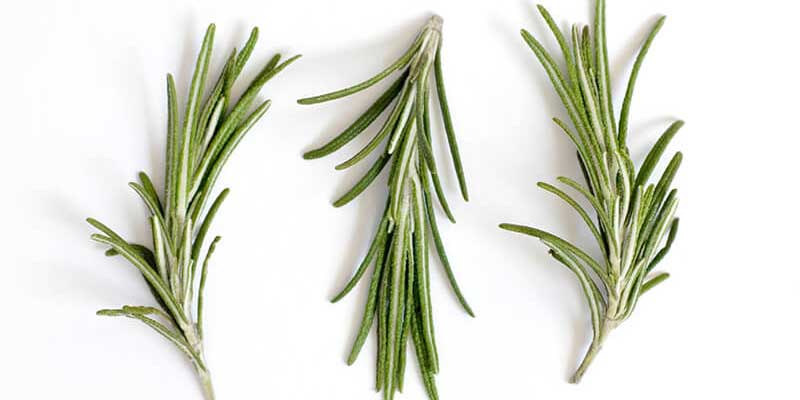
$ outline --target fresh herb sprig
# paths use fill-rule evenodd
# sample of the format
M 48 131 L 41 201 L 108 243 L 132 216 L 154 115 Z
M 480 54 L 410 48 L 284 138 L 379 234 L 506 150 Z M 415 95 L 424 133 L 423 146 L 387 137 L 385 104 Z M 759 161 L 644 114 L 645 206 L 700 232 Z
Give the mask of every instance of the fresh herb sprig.
M 104 309 L 96 313 L 103 316 L 123 316 L 142 321 L 171 342 L 191 360 L 201 381 L 205 399 L 214 399 L 214 393 L 203 349 L 203 314 L 204 292 L 209 261 L 221 237 L 213 238 L 203 260 L 200 253 L 214 217 L 229 193 L 229 188 L 219 193 L 208 210 L 204 212 L 222 168 L 244 136 L 266 112 L 271 104 L 270 100 L 263 101 L 250 113 L 260 91 L 267 82 L 300 56 L 295 56 L 279 64 L 281 55 L 276 55 L 266 64 L 237 101 L 232 101 L 231 90 L 255 47 L 258 37 L 258 29 L 254 28 L 241 51 L 232 51 L 206 100 L 202 100 L 212 53 L 215 25 L 211 23 L 207 30 L 198 56 L 182 123 L 178 114 L 177 97 L 173 75 L 167 74 L 168 120 L 167 124 L 166 181 L 164 195 L 160 198 L 148 174 L 139 172 L 140 183 L 133 182 L 128 185 L 141 197 L 150 213 L 148 220 L 152 236 L 151 246 L 128 242 L 104 224 L 92 218 L 86 220 L 100 232 L 90 236 L 93 240 L 109 247 L 106 256 L 121 255 L 140 271 L 159 306 L 124 306 L 119 309 Z
M 667 273 L 651 273 L 671 248 L 678 230 L 678 219 L 675 215 L 678 203 L 677 190 L 670 187 L 682 160 L 682 153 L 676 152 L 657 183 L 648 183 L 650 176 L 672 138 L 683 125 L 683 121 L 675 121 L 656 142 L 639 168 L 635 168 L 626 144 L 632 95 L 640 68 L 654 38 L 664 23 L 664 16 L 656 22 L 643 44 L 633 66 L 619 119 L 614 118 L 606 39 L 605 0 L 597 0 L 594 27 L 573 25 L 570 45 L 545 7 L 538 6 L 539 11 L 558 42 L 566 61 L 566 74 L 558 67 L 553 58 L 533 36 L 523 29 L 521 34 L 545 69 L 572 122 L 572 127 L 555 117 L 555 122 L 576 146 L 579 163 L 586 181 L 586 186 L 566 177 L 559 177 L 558 181 L 585 197 L 596 215 L 596 222 L 580 203 L 560 188 L 543 182 L 537 184 L 543 189 L 561 198 L 581 216 L 599 245 L 602 256 L 600 262 L 577 246 L 549 232 L 521 225 L 501 224 L 501 228 L 539 238 L 548 248 L 551 256 L 569 269 L 577 276 L 589 304 L 594 335 L 588 351 L 570 382 L 578 383 L 610 332 L 630 316 L 642 295 L 669 277 Z
M 434 332 L 430 292 L 428 248 L 431 236 L 452 288 L 468 315 L 475 316 L 460 290 L 448 261 L 438 229 L 431 191 L 431 183 L 439 203 L 449 219 L 455 222 L 441 184 L 432 149 L 429 101 L 431 96 L 430 77 L 435 76 L 436 88 L 450 150 L 464 201 L 468 200 L 467 188 L 444 87 L 441 60 L 441 18 L 435 15 L 428 22 L 409 49 L 395 62 L 375 76 L 354 86 L 327 94 L 299 100 L 299 104 L 315 104 L 340 98 L 365 90 L 397 71 L 402 71 L 396 81 L 351 125 L 327 144 L 304 155 L 305 159 L 316 159 L 328 155 L 341 148 L 367 129 L 394 102 L 386 121 L 368 144 L 348 160 L 335 167 L 340 170 L 353 166 L 375 151 L 379 154 L 373 165 L 353 187 L 333 204 L 337 207 L 345 205 L 364 191 L 390 162 L 389 194 L 384 213 L 366 256 L 347 285 L 332 301 L 337 302 L 350 292 L 374 261 L 375 266 L 370 283 L 368 298 L 358 334 L 347 361 L 350 365 L 355 361 L 376 318 L 377 319 L 378 357 L 376 376 L 376 390 L 383 390 L 384 399 L 392 399 L 396 391 L 402 391 L 406 361 L 406 345 L 410 336 L 416 352 L 428 397 L 438 399 L 434 376 L 440 368 Z M 375 150 L 384 142 L 383 150 Z

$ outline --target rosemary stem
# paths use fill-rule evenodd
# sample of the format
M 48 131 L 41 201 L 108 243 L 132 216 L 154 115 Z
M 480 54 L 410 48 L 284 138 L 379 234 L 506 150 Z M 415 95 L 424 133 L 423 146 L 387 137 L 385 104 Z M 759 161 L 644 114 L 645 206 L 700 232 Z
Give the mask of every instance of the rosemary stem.
M 208 370 L 197 365 L 197 372 L 200 379 L 203 393 L 205 400 L 214 400 L 215 396 L 210 374 Z
M 205 400 L 214 400 L 215 398 L 213 387 L 209 370 L 206 364 L 202 343 L 195 328 L 186 329 L 185 336 L 187 341 L 193 353 L 196 354 L 198 362 L 194 362 L 195 367 L 200 381 Z
M 588 368 L 596 356 L 602 348 L 605 340 L 609 332 L 615 328 L 618 324 L 618 322 L 606 317 L 601 325 L 599 334 L 597 336 L 592 342 L 584 358 L 576 371 L 569 382 L 575 384 L 579 383 Z
M 570 379 L 570 383 L 576 384 L 579 383 L 582 377 L 595 357 L 598 353 L 602 347 L 603 342 L 604 338 L 600 337 L 595 340 L 592 343 L 583 360 L 574 374 Z

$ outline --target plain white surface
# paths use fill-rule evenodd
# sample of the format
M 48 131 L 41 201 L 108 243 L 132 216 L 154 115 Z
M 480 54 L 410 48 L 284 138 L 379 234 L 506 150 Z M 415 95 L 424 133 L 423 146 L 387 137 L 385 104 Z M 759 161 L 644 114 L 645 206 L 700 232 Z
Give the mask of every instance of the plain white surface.
M 379 89 L 313 108 L 295 104 L 297 98 L 339 88 L 370 76 L 400 54 L 432 11 L 444 16 L 444 70 L 472 196 L 470 204 L 459 201 L 453 172 L 447 167 L 444 181 L 459 224 L 442 224 L 443 235 L 457 276 L 478 317 L 470 320 L 459 308 L 439 268 L 433 270 L 432 292 L 442 365 L 438 380 L 441 399 L 484 399 L 673 398 L 677 396 L 797 398 L 799 267 L 797 260 L 797 117 L 798 64 L 794 29 L 800 7 L 788 1 L 608 1 L 608 31 L 615 97 L 619 102 L 636 48 L 659 12 L 670 16 L 643 67 L 632 112 L 632 150 L 641 161 L 645 147 L 677 116 L 688 122 L 670 149 L 686 152 L 679 177 L 681 230 L 673 250 L 662 266 L 673 278 L 644 297 L 633 317 L 614 333 L 579 387 L 565 383 L 589 343 L 588 311 L 573 275 L 549 259 L 539 242 L 497 229 L 498 222 L 524 223 L 550 229 L 582 243 L 589 243 L 576 214 L 534 184 L 561 175 L 578 176 L 571 146 L 548 120 L 563 113 L 544 73 L 517 33 L 523 26 L 556 49 L 531 1 L 257 1 L 127 2 L 29 1 L 3 5 L 0 113 L 3 121 L 1 266 L 0 397 L 12 399 L 193 399 L 201 396 L 189 363 L 167 342 L 136 321 L 95 317 L 95 309 L 153 302 L 136 271 L 122 260 L 105 258 L 82 219 L 93 215 L 136 241 L 146 241 L 145 209 L 126 184 L 144 169 L 161 185 L 165 120 L 164 73 L 174 72 L 183 97 L 205 24 L 218 23 L 214 71 L 232 46 L 240 46 L 253 24 L 262 30 L 246 79 L 276 51 L 306 55 L 267 86 L 264 93 L 275 105 L 233 156 L 218 186 L 233 189 L 212 230 L 224 237 L 213 260 L 207 291 L 207 353 L 219 399 L 374 399 L 374 342 L 372 336 L 354 367 L 344 363 L 363 305 L 365 284 L 338 305 L 327 300 L 348 278 L 374 230 L 386 190 L 376 185 L 349 207 L 334 209 L 329 203 L 360 175 L 359 171 L 336 173 L 332 167 L 359 147 L 357 143 L 324 160 L 302 161 L 300 153 L 334 136 L 379 94 Z M 590 0 L 544 1 L 561 24 L 591 21 Z M 415 366 L 407 371 L 405 400 L 425 398 Z M 450 159 L 439 144 L 443 167 Z

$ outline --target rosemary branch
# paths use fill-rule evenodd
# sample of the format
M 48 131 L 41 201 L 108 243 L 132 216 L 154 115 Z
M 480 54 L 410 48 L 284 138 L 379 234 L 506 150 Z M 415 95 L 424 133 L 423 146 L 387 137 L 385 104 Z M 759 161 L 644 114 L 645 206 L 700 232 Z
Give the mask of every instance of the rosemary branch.
M 366 146 L 335 168 L 339 170 L 353 166 L 373 152 L 378 151 L 379 156 L 367 173 L 347 192 L 333 203 L 337 208 L 349 203 L 367 188 L 390 162 L 388 197 L 384 214 L 366 256 L 351 279 L 332 302 L 337 302 L 350 292 L 374 261 L 375 267 L 369 285 L 369 293 L 358 334 L 347 361 L 354 363 L 375 320 L 377 319 L 378 357 L 376 376 L 376 390 L 383 390 L 384 400 L 392 399 L 396 391 L 402 391 L 406 358 L 406 345 L 410 338 L 416 352 L 426 392 L 431 399 L 438 399 L 434 378 L 439 369 L 439 359 L 435 340 L 430 292 L 428 247 L 431 236 L 451 286 L 459 301 L 469 315 L 474 316 L 457 283 L 445 252 L 438 229 L 431 190 L 432 185 L 439 203 L 449 219 L 455 221 L 442 188 L 431 143 L 430 105 L 430 77 L 434 77 L 448 142 L 463 199 L 468 200 L 468 192 L 443 83 L 441 57 L 441 18 L 433 15 L 407 51 L 395 62 L 372 78 L 351 87 L 319 96 L 297 100 L 301 104 L 315 104 L 340 98 L 365 90 L 397 71 L 401 71 L 400 76 L 355 122 L 328 143 L 303 155 L 307 159 L 315 159 L 328 155 L 341 148 L 367 129 L 386 110 L 391 108 L 387 120 Z M 384 142 L 382 151 L 375 150 Z
M 119 309 L 106 309 L 96 312 L 102 316 L 123 316 L 139 320 L 152 328 L 171 342 L 191 360 L 200 379 L 205 398 L 210 400 L 215 396 L 203 350 L 203 296 L 209 261 L 221 237 L 214 238 L 203 259 L 201 253 L 205 238 L 216 214 L 230 191 L 226 188 L 217 196 L 203 217 L 215 183 L 226 162 L 245 135 L 268 110 L 271 100 L 264 101 L 251 112 L 262 86 L 300 56 L 295 56 L 279 64 L 280 55 L 275 55 L 263 68 L 236 102 L 232 102 L 231 89 L 253 51 L 258 38 L 258 29 L 254 28 L 241 51 L 232 51 L 210 92 L 203 101 L 216 26 L 212 23 L 207 30 L 199 53 L 190 87 L 182 125 L 178 115 L 177 96 L 172 75 L 167 74 L 168 120 L 167 127 L 166 182 L 163 198 L 159 196 L 149 176 L 143 172 L 139 173 L 140 182 L 128 184 L 142 199 L 150 213 L 148 220 L 152 236 L 151 246 L 131 243 L 97 220 L 88 217 L 88 222 L 101 233 L 92 234 L 91 239 L 110 247 L 106 256 L 121 255 L 141 272 L 159 307 L 125 306 Z
M 631 101 L 639 71 L 652 42 L 664 23 L 664 16 L 656 22 L 643 44 L 635 61 L 618 121 L 614 116 L 606 41 L 605 0 L 597 0 L 593 29 L 576 25 L 572 27 L 570 44 L 544 6 L 538 6 L 539 11 L 558 43 L 566 62 L 566 74 L 559 68 L 553 58 L 533 36 L 523 29 L 522 36 L 543 66 L 568 113 L 572 127 L 556 118 L 555 122 L 576 146 L 579 163 L 584 175 L 586 186 L 565 177 L 558 177 L 559 181 L 585 197 L 596 215 L 596 222 L 579 203 L 563 190 L 541 181 L 538 186 L 559 197 L 578 213 L 593 235 L 604 258 L 599 262 L 577 246 L 549 232 L 521 225 L 501 224 L 501 228 L 539 238 L 548 248 L 551 256 L 569 269 L 577 276 L 590 308 L 594 334 L 588 352 L 570 381 L 577 384 L 601 348 L 609 333 L 629 317 L 643 294 L 669 277 L 666 273 L 651 273 L 669 251 L 677 233 L 678 219 L 675 215 L 678 203 L 677 190 L 670 187 L 682 160 L 682 153 L 676 152 L 657 183 L 648 183 L 650 176 L 672 138 L 684 124 L 677 120 L 666 130 L 651 149 L 637 172 L 626 145 Z

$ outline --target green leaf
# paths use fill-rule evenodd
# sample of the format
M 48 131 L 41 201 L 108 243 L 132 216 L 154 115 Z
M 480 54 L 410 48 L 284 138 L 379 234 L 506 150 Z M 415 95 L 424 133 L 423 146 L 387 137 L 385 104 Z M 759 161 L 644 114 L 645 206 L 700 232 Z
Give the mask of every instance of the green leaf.
M 615 135 L 617 131 L 616 123 L 614 117 L 613 105 L 611 95 L 611 89 L 612 85 L 610 75 L 606 37 L 606 19 L 605 12 L 606 4 L 605 0 L 597 0 L 596 5 L 594 37 L 595 41 L 596 63 L 598 79 L 597 79 L 599 98 L 603 117 L 603 122 L 606 132 L 612 139 L 616 139 Z
M 677 132 L 683 127 L 684 123 L 683 121 L 675 121 L 670 126 L 660 137 L 647 155 L 636 177 L 636 186 L 645 186 L 651 174 L 669 143 Z
M 596 212 L 601 223 L 600 230 L 609 230 L 613 229 L 613 224 L 605 210 L 596 196 L 591 193 L 590 191 L 571 179 L 566 177 L 558 177 L 557 180 L 569 186 L 583 195 L 590 203 Z M 612 245 L 616 248 L 616 242 L 612 241 Z
M 527 31 L 523 29 L 521 32 L 523 38 L 537 57 L 544 68 L 562 102 L 566 109 L 568 114 L 578 130 L 579 135 L 584 139 L 588 136 L 584 133 L 588 131 L 576 106 L 575 95 L 565 81 L 553 59 L 540 43 Z
M 674 218 L 670 226 L 666 244 L 664 246 L 656 255 L 650 263 L 646 270 L 648 273 L 654 269 L 666 255 L 670 250 L 673 243 L 676 237 L 679 225 L 679 218 Z
M 236 59 L 236 50 L 234 49 L 229 56 L 219 77 L 205 103 L 198 119 L 197 127 L 192 138 L 192 154 L 190 154 L 190 160 L 192 163 L 192 168 L 196 169 L 204 153 L 209 138 L 212 137 L 217 127 L 219 120 L 227 105 L 227 102 L 230 97 L 227 88 L 233 82 L 229 82 Z M 212 115 L 218 112 L 217 119 L 212 119 Z
M 205 238 L 213 220 L 222 204 L 230 192 L 231 191 L 227 188 L 220 193 L 212 204 L 202 223 L 192 246 L 192 254 L 191 258 L 197 260 L 199 257 Z
M 167 224 L 160 208 L 160 205 L 157 198 L 153 198 L 146 188 L 134 182 L 130 182 L 129 185 L 140 197 L 146 205 L 152 216 L 154 216 L 166 231 Z
M 588 136 L 590 142 L 595 143 L 599 151 L 613 150 L 616 148 L 608 141 L 601 123 L 600 116 L 600 111 L 597 97 L 595 84 L 591 79 L 591 67 L 587 64 L 591 58 L 588 58 L 576 47 L 574 51 L 575 60 L 577 65 L 579 86 L 583 97 L 584 109 L 585 112 L 580 114 L 587 118 Z M 577 26 L 574 26 L 572 33 L 573 43 L 579 43 L 580 40 Z
M 204 297 L 207 274 L 210 259 L 214 252 L 218 243 L 221 239 L 221 236 L 216 236 L 212 241 L 206 253 L 206 256 L 203 263 L 198 290 L 197 305 L 197 327 L 200 338 L 203 338 L 203 315 Z
M 462 307 L 470 316 L 474 318 L 475 314 L 465 298 L 458 284 L 446 253 L 441 236 L 439 231 L 435 213 L 431 204 L 432 201 L 426 193 L 424 203 L 426 210 L 428 225 L 430 226 L 434 241 L 435 248 L 452 289 Z M 427 185 L 423 183 L 423 188 Z
M 151 230 L 153 239 L 154 255 L 155 265 L 160 276 L 164 282 L 169 282 L 169 268 L 168 259 L 171 259 L 172 252 L 169 246 L 166 242 L 166 231 L 155 216 L 151 216 L 150 220 L 151 224 Z
M 157 321 L 147 317 L 144 313 L 133 311 L 129 305 L 122 309 L 112 310 L 98 310 L 97 315 L 102 316 L 124 316 L 141 321 L 152 328 L 158 333 L 171 342 L 180 350 L 186 354 L 193 361 L 197 363 L 200 368 L 205 368 L 203 361 L 200 356 L 193 351 L 185 340 L 177 333 Z
M 234 79 L 238 77 L 241 72 L 246 64 L 258 40 L 259 32 L 258 27 L 253 27 L 247 41 L 236 59 L 235 66 L 233 70 L 233 75 Z
M 421 155 L 428 172 L 430 174 L 436 195 L 443 210 L 448 218 L 452 223 L 456 222 L 445 195 L 437 170 L 431 146 L 427 139 L 422 135 L 418 135 L 418 141 Z
M 349 159 L 339 164 L 334 168 L 337 170 L 342 170 L 350 167 L 367 157 L 367 155 L 377 148 L 383 140 L 387 137 L 389 133 L 393 132 L 397 126 L 397 122 L 398 122 L 409 94 L 406 86 L 399 96 L 399 100 L 395 105 L 391 113 L 378 133 L 362 149 Z
M 629 114 L 632 98 L 634 91 L 637 78 L 642 64 L 651 46 L 653 41 L 665 22 L 666 17 L 662 16 L 658 20 L 653 27 L 643 44 L 636 58 L 628 83 L 625 97 L 623 103 L 619 121 L 619 143 L 625 143 L 627 138 Z
M 298 103 L 306 105 L 319 103 L 337 99 L 353 94 L 366 89 L 381 81 L 393 72 L 400 69 L 411 61 L 417 50 L 422 43 L 423 36 L 421 34 L 408 50 L 398 59 L 388 67 L 376 75 L 360 83 L 350 87 L 322 95 L 298 100 Z
M 513 232 L 520 233 L 538 238 L 558 247 L 559 250 L 566 254 L 574 255 L 591 267 L 600 278 L 607 282 L 606 272 L 600 264 L 585 252 L 576 246 L 561 238 L 548 232 L 534 228 L 520 225 L 510 224 L 500 224 L 500 228 Z
M 651 203 L 643 231 L 643 234 L 648 235 L 652 229 L 665 201 L 664 199 L 678 170 L 682 161 L 682 153 L 678 152 L 675 155 L 667 166 L 653 192 Z
M 544 190 L 556 195 L 573 208 L 582 218 L 590 230 L 597 241 L 599 247 L 605 254 L 606 250 L 605 242 L 600 232 L 591 219 L 587 212 L 573 199 L 567 194 L 556 187 L 540 181 L 537 185 Z
M 186 319 L 180 307 L 176 301 L 168 287 L 160 278 L 157 274 L 137 252 L 128 244 L 113 237 L 109 237 L 97 234 L 93 234 L 92 239 L 96 241 L 110 246 L 137 268 L 144 276 L 147 281 L 156 291 L 159 297 L 163 300 L 171 314 L 180 322 L 185 322 Z
M 125 243 L 127 243 L 123 238 L 111 229 L 97 220 L 90 217 L 86 219 L 88 223 L 97 229 L 102 232 L 107 236 L 115 240 Z
M 156 190 L 151 180 L 148 175 L 144 172 L 140 172 L 139 177 L 144 191 L 153 202 L 156 206 L 155 208 L 163 215 L 163 208 Z
M 403 288 L 403 297 L 405 297 L 405 301 L 401 335 L 399 336 L 398 361 L 397 371 L 395 379 L 396 387 L 399 392 L 403 392 L 405 370 L 406 366 L 406 353 L 407 343 L 409 339 L 410 331 L 410 320 L 414 310 L 414 283 L 415 263 L 413 251 L 407 251 L 407 258 L 405 285 Z
M 661 283 L 670 277 L 670 274 L 666 273 L 661 273 L 646 281 L 643 285 L 641 290 L 640 295 L 645 293 L 657 285 Z
M 571 82 L 577 85 L 578 80 L 577 75 L 577 70 L 567 41 L 549 12 L 543 5 L 537 5 L 537 8 L 543 18 L 553 34 L 558 43 L 564 57 L 570 79 Z M 578 90 L 577 86 L 573 89 L 574 95 L 577 95 Z
M 656 247 L 660 243 L 671 223 L 678 203 L 677 190 L 672 190 L 658 213 L 658 217 L 655 219 L 655 223 L 650 226 L 643 236 L 644 245 L 641 249 L 640 257 L 646 262 L 652 259 Z M 644 269 L 645 265 L 641 268 Z
M 198 191 L 198 195 L 192 201 L 190 205 L 190 215 L 193 220 L 197 219 L 202 211 L 211 189 L 215 183 L 225 164 L 235 149 L 244 137 L 250 130 L 267 111 L 271 105 L 271 101 L 267 100 L 258 107 L 237 130 L 225 144 L 219 155 L 209 167 L 209 170 L 205 178 Z
M 434 373 L 438 371 L 438 356 L 434 336 L 432 309 L 430 294 L 430 279 L 427 246 L 427 241 L 421 233 L 415 236 L 414 248 L 416 253 L 414 254 L 416 273 L 415 280 L 418 286 L 421 290 L 417 290 L 419 302 L 421 321 L 422 339 L 426 346 L 431 369 Z M 413 203 L 412 208 L 414 221 L 414 225 L 420 227 L 424 227 L 424 213 L 422 205 L 424 201 L 421 188 L 419 184 L 413 186 Z
M 435 76 L 438 98 L 446 132 L 451 155 L 458 180 L 463 199 L 469 202 L 469 197 L 466 180 L 457 141 L 454 130 L 446 93 L 441 62 L 441 46 L 437 51 L 435 61 Z M 427 106 L 427 100 L 423 103 Z M 425 121 L 429 120 L 425 117 Z
M 192 173 L 190 164 L 191 144 L 198 116 L 198 112 L 207 74 L 213 43 L 215 25 L 211 24 L 208 28 L 198 57 L 189 93 L 189 97 L 186 108 L 183 131 L 181 137 L 180 156 L 178 163 L 176 188 L 176 206 L 179 223 L 183 223 L 189 199 L 190 181 Z
M 347 361 L 348 365 L 352 365 L 356 360 L 364 343 L 373 323 L 375 315 L 379 284 L 381 283 L 381 279 L 384 266 L 384 258 L 387 251 L 386 247 L 387 245 L 388 232 L 383 238 L 378 248 L 379 250 L 376 255 L 375 269 L 372 276 L 370 283 L 367 300 L 360 327 Z M 385 215 L 384 219 L 389 219 Z
M 399 77 L 359 118 L 346 129 L 332 140 L 321 147 L 307 152 L 303 156 L 304 159 L 314 159 L 322 157 L 332 153 L 345 145 L 351 141 L 371 125 L 398 95 L 403 85 L 406 75 Z
M 390 156 L 386 154 L 382 154 L 365 174 L 352 188 L 333 203 L 334 207 L 341 207 L 347 204 L 354 199 L 361 193 L 374 181 L 384 168 L 390 159 Z
M 372 242 L 366 255 L 352 277 L 345 286 L 331 301 L 332 303 L 336 303 L 348 294 L 353 289 L 363 276 L 369 266 L 376 255 L 381 249 L 385 245 L 388 225 L 388 219 L 384 217 Z
M 250 114 L 250 117 L 245 118 L 247 111 L 255 100 L 263 86 L 272 78 L 300 57 L 299 55 L 293 57 L 278 66 L 280 55 L 275 55 L 265 66 L 245 91 L 212 138 L 194 176 L 192 193 L 193 197 L 202 189 L 200 185 L 210 168 L 210 164 L 219 157 L 232 135 L 241 130 L 242 126 L 246 126 L 255 113 Z M 268 100 L 259 108 L 264 107 Z
M 407 195 L 406 185 L 408 181 L 406 179 L 410 174 L 411 166 L 415 152 L 415 142 L 417 142 L 418 138 L 424 136 L 421 132 L 417 132 L 417 126 L 412 119 L 404 130 L 401 149 L 395 160 L 389 179 L 390 197 L 390 207 L 392 215 L 395 220 L 399 219 L 400 207 L 403 202 L 403 197 Z
M 545 244 L 552 248 L 548 253 L 555 259 L 561 263 L 574 273 L 578 279 L 590 309 L 593 329 L 596 339 L 599 334 L 601 329 L 600 325 L 601 318 L 602 306 L 597 300 L 600 293 L 589 276 L 582 269 L 577 261 L 572 258 L 569 254 L 559 250 L 559 246 L 545 241 Z
M 177 199 L 177 176 L 180 145 L 179 141 L 180 139 L 177 127 L 179 123 L 177 112 L 177 97 L 173 75 L 167 74 L 167 81 L 168 116 L 167 127 L 166 182 L 165 196 L 166 210 L 174 210 Z M 166 219 L 168 228 L 173 226 L 172 215 L 167 211 Z

